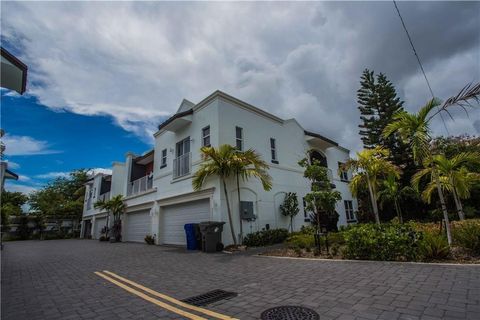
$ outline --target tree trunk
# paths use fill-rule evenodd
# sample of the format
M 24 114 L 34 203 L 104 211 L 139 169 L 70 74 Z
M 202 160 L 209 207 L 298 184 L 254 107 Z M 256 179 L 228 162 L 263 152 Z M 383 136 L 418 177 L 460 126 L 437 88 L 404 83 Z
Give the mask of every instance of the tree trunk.
M 449 222 L 448 213 L 445 201 L 438 176 L 435 168 L 432 168 L 432 173 L 435 180 L 436 185 L 443 213 L 445 222 L 445 226 L 447 237 L 448 244 L 450 245 L 452 244 L 452 240 L 450 227 Z
M 367 182 L 369 190 L 372 206 L 374 213 L 375 219 L 377 224 L 380 225 L 380 222 L 378 210 L 376 199 L 373 188 L 369 179 L 368 173 L 367 175 Z
M 396 199 L 393 201 L 395 202 L 395 206 L 397 213 L 398 219 L 399 217 L 399 222 L 403 224 L 403 219 L 400 206 L 399 205 L 398 200 Z
M 459 197 L 457 191 L 456 193 L 456 188 L 453 188 L 453 195 L 456 206 L 457 212 L 460 220 L 465 220 L 465 218 L 464 214 L 463 209 L 460 198 Z
M 227 209 L 230 227 L 231 234 L 234 242 L 234 245 L 237 245 L 237 241 L 236 236 L 234 231 L 233 222 L 230 206 L 229 201 L 228 195 L 228 191 L 226 185 L 225 179 L 223 177 L 222 179 L 227 205 Z
M 243 244 L 243 224 L 241 216 L 241 202 L 240 198 L 239 179 L 239 174 L 237 171 L 236 181 L 237 185 L 238 203 L 239 215 L 240 231 L 239 240 L 240 244 Z

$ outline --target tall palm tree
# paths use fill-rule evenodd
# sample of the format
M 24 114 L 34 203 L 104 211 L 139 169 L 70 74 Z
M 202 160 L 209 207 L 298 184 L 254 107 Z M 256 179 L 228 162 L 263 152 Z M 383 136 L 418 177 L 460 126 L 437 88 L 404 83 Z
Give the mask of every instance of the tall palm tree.
M 461 202 L 461 198 L 465 198 L 469 197 L 471 187 L 475 181 L 479 179 L 479 175 L 475 173 L 471 173 L 466 169 L 465 165 L 469 164 L 480 163 L 480 153 L 476 152 L 462 152 L 449 159 L 442 155 L 433 155 L 429 165 L 415 174 L 412 178 L 412 181 L 417 190 L 422 178 L 426 176 L 432 177 L 434 167 L 438 172 L 438 176 L 442 190 L 452 194 L 460 221 L 465 219 Z M 431 179 L 422 194 L 422 198 L 429 203 L 431 199 L 432 194 L 436 187 L 436 183 Z
M 196 172 L 192 181 L 193 190 L 200 190 L 207 179 L 213 176 L 217 176 L 221 179 L 227 204 L 227 210 L 231 234 L 235 245 L 237 245 L 237 241 L 234 229 L 232 216 L 226 183 L 226 182 L 231 175 L 235 174 L 236 160 L 235 160 L 237 149 L 229 145 L 221 145 L 218 149 L 211 147 L 203 147 L 200 149 L 204 161 Z
M 123 200 L 123 195 L 117 195 L 108 200 L 103 200 L 97 201 L 94 205 L 94 207 L 107 211 L 107 227 L 108 229 L 109 216 L 111 212 L 113 216 L 113 225 L 112 229 L 113 233 L 113 236 L 116 241 L 120 241 L 121 237 L 121 215 L 125 212 L 126 208 L 126 204 Z
M 360 189 L 367 185 L 369 193 L 372 207 L 375 217 L 376 223 L 380 224 L 377 200 L 378 202 L 378 192 L 377 192 L 381 179 L 385 178 L 390 175 L 399 178 L 400 174 L 400 169 L 387 159 L 389 155 L 388 149 L 378 147 L 373 149 L 366 149 L 360 152 L 357 152 L 357 159 L 350 159 L 344 166 L 343 170 L 353 170 L 355 173 L 349 185 L 352 194 L 357 195 Z
M 438 193 L 443 213 L 446 226 L 447 240 L 450 245 L 452 242 L 447 209 L 442 189 L 439 172 L 434 161 L 430 146 L 431 138 L 431 130 L 429 126 L 431 120 L 440 113 L 444 112 L 451 116 L 449 112 L 449 108 L 456 105 L 466 110 L 466 107 L 471 107 L 470 101 L 472 100 L 478 103 L 480 94 L 480 82 L 472 86 L 470 85 L 465 86 L 458 94 L 447 99 L 443 104 L 436 98 L 432 99 L 416 113 L 409 113 L 403 110 L 393 116 L 393 121 L 384 128 L 383 136 L 387 137 L 397 132 L 403 141 L 409 144 L 413 152 L 414 161 L 418 164 L 424 164 L 426 167 L 431 166 L 431 175 Z
M 234 157 L 234 169 L 236 177 L 238 205 L 239 211 L 240 234 L 239 241 L 243 244 L 243 225 L 241 215 L 240 183 L 240 177 L 243 181 L 247 181 L 250 177 L 254 177 L 260 180 L 265 191 L 271 190 L 272 185 L 272 181 L 271 177 L 268 173 L 269 166 L 266 162 L 262 160 L 260 155 L 252 149 L 244 151 L 237 150 Z

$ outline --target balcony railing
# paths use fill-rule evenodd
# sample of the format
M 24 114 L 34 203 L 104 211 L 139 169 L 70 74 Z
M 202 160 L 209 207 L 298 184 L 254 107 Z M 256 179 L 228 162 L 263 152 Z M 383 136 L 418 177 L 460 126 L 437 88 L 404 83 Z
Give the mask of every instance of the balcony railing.
M 143 177 L 138 179 L 130 182 L 128 186 L 127 195 L 128 196 L 136 194 L 147 191 L 148 190 L 153 188 L 153 177 L 145 176 Z
M 99 201 L 106 201 L 110 200 L 110 191 L 105 193 L 104 193 L 99 196 Z
M 180 156 L 173 160 L 173 179 L 174 179 L 190 174 L 191 170 L 191 153 L 187 153 L 185 154 Z

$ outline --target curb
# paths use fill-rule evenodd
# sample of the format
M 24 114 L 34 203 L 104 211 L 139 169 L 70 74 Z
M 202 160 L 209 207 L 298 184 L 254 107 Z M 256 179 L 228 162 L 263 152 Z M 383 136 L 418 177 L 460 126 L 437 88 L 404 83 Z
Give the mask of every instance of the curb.
M 438 263 L 420 262 L 404 261 L 406 262 L 398 261 L 388 261 L 366 260 L 361 260 L 339 259 L 310 258 L 292 257 L 275 256 L 261 255 L 257 254 L 253 257 L 264 258 L 282 259 L 295 260 L 305 260 L 309 261 L 330 262 L 335 262 L 358 263 L 378 263 L 412 265 L 417 265 L 440 266 L 451 266 L 472 267 L 480 267 L 480 263 Z

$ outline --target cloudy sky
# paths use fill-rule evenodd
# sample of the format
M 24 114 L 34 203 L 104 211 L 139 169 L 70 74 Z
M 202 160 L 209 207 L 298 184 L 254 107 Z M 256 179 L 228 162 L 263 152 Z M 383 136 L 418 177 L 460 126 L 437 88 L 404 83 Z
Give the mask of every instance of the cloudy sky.
M 156 125 L 175 111 L 183 98 L 196 102 L 219 89 L 284 118 L 295 117 L 305 128 L 322 133 L 352 150 L 361 149 L 358 133 L 359 115 L 356 103 L 356 92 L 362 70 L 366 68 L 385 73 L 395 85 L 408 110 L 415 111 L 426 102 L 430 95 L 392 2 L 246 3 L 73 2 L 69 3 L 2 2 L 1 44 L 20 57 L 29 67 L 28 95 L 21 97 L 2 91 L 2 125 L 8 130 L 7 155 L 25 178 L 17 184 L 33 188 L 43 182 L 47 174 L 60 174 L 75 167 L 108 167 L 112 160 L 122 160 L 125 150 L 140 152 L 149 148 Z M 421 58 L 435 95 L 443 99 L 455 94 L 467 83 L 480 81 L 480 2 L 398 2 L 399 7 Z M 468 114 L 455 113 L 455 121 L 446 121 L 450 134 L 480 134 L 480 111 Z M 445 135 L 446 131 L 439 120 L 434 124 L 435 133 Z

